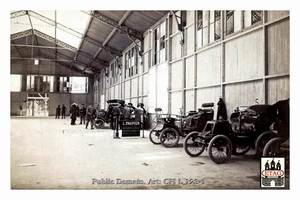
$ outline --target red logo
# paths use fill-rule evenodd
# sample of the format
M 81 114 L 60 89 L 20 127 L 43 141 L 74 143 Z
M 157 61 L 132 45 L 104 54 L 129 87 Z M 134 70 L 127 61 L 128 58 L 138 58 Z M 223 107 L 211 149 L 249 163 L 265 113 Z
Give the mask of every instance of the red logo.
M 284 175 L 284 172 L 281 170 L 263 170 L 262 173 L 263 176 L 270 177 L 279 177 Z

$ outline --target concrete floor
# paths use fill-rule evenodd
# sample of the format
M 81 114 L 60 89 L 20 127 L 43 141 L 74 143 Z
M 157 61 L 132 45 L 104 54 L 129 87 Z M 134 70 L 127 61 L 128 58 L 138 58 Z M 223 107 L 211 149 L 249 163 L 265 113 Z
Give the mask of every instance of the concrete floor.
M 11 127 L 11 189 L 260 189 L 260 161 L 252 151 L 243 156 L 232 156 L 228 163 L 217 165 L 209 157 L 206 150 L 200 157 L 191 158 L 186 154 L 182 146 L 183 139 L 181 139 L 178 146 L 173 148 L 166 148 L 160 145 L 153 145 L 148 138 L 149 131 L 144 132 L 144 137 L 123 137 L 119 139 L 113 139 L 113 131 L 109 129 L 85 129 L 85 125 L 79 125 L 71 126 L 70 119 L 55 119 L 51 117 L 30 118 L 26 117 L 11 117 L 10 123 Z M 285 188 L 289 190 L 289 176 L 287 175 Z

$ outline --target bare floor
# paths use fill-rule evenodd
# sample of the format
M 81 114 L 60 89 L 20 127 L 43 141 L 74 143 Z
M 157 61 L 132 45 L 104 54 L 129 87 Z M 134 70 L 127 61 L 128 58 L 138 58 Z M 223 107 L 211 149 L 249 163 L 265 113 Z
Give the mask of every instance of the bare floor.
M 78 119 L 75 126 L 70 126 L 70 119 L 54 119 L 54 117 L 36 118 L 12 117 L 10 122 L 11 128 L 11 189 L 260 189 L 260 161 L 252 151 L 242 156 L 233 156 L 226 164 L 215 164 L 209 157 L 206 150 L 201 156 L 193 158 L 188 156 L 185 152 L 182 145 L 183 139 L 181 139 L 178 146 L 173 148 L 166 148 L 160 145 L 153 145 L 148 138 L 149 131 L 144 131 L 144 137 L 123 137 L 119 139 L 114 139 L 112 129 L 85 129 L 85 125 L 78 125 Z M 285 188 L 289 189 L 289 179 L 287 175 Z

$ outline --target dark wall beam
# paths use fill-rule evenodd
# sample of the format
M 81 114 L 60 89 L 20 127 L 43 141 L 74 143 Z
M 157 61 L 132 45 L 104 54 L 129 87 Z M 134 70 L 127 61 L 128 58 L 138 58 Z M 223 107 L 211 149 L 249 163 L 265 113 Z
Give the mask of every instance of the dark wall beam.
M 69 66 L 62 62 L 57 61 L 53 61 L 56 63 L 60 65 L 61 66 L 65 67 L 69 69 Z M 41 52 L 41 56 L 48 59 L 53 59 L 47 55 L 46 55 L 42 53 Z M 77 68 L 73 68 L 72 70 L 78 72 L 83 73 L 82 70 L 81 70 Z M 94 74 L 85 73 L 87 76 L 93 78 L 94 76 Z
M 82 64 L 81 62 L 76 60 L 75 62 L 72 58 L 71 58 L 67 56 L 62 54 L 49 49 L 46 49 L 44 50 L 50 53 L 55 54 L 60 57 L 64 58 L 64 59 L 69 61 L 72 62 L 74 61 L 76 64 L 80 65 L 84 68 L 86 68 L 86 66 L 83 62 Z M 89 69 L 96 73 L 100 73 L 100 70 L 98 69 L 93 67 L 89 67 Z M 73 67 L 68 66 L 71 68 Z M 57 59 L 58 61 L 60 60 L 58 59 Z

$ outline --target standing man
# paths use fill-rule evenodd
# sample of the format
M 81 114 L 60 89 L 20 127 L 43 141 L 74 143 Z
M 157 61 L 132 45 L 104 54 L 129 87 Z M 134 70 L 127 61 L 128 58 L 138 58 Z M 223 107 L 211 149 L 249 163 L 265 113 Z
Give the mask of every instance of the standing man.
M 62 119 L 65 119 L 65 116 L 67 109 L 63 103 L 61 110 L 62 108 Z
M 76 120 L 76 116 L 77 118 L 76 113 L 76 105 L 74 104 L 73 103 L 70 109 L 71 123 L 71 125 L 75 125 L 76 123 L 75 124 Z
M 85 124 L 86 110 L 86 108 L 84 104 L 82 104 L 79 113 L 80 111 L 80 123 L 81 125 L 83 120 L 83 124 Z
M 86 130 L 90 121 L 91 123 L 91 129 L 95 129 L 93 128 L 94 122 L 95 117 L 96 119 L 96 110 L 93 106 L 93 103 L 92 103 L 87 107 L 86 111 L 86 115 L 87 119 L 86 128 Z
M 55 119 L 59 119 L 60 114 L 61 110 L 60 105 L 58 105 L 58 107 L 56 109 L 56 115 Z

